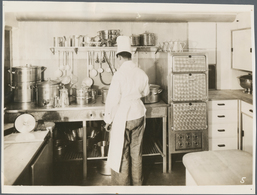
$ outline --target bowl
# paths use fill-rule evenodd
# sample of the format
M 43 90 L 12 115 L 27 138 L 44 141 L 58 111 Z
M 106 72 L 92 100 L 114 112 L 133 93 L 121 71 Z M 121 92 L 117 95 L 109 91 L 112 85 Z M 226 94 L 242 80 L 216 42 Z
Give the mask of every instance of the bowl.
M 239 77 L 240 82 L 240 86 L 246 90 L 243 92 L 248 93 L 250 93 L 248 94 L 252 93 L 252 75 L 248 74 L 250 75 L 244 75 Z

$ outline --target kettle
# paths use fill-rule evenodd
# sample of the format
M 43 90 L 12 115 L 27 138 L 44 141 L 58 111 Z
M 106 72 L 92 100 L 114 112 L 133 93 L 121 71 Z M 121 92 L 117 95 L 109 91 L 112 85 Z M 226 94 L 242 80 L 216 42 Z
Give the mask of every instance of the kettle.
M 68 88 L 67 90 L 64 86 L 63 89 L 60 89 L 60 101 L 61 107 L 65 107 L 69 105 Z
M 172 51 L 175 52 L 183 52 L 183 50 L 186 44 L 185 42 L 174 41 L 173 43 L 173 47 Z

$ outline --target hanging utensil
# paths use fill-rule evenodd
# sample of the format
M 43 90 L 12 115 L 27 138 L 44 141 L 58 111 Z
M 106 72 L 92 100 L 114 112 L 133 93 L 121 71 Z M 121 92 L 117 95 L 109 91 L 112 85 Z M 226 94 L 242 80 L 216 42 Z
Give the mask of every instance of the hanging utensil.
M 73 85 L 74 86 L 78 81 L 78 77 L 75 75 L 74 74 L 73 70 L 74 72 L 74 53 L 72 50 L 71 55 L 71 89 Z
M 55 76 L 58 78 L 62 77 L 63 73 L 60 69 L 60 51 L 58 51 L 58 70 L 55 71 Z
M 97 52 L 97 56 L 96 63 L 99 63 L 98 73 L 103 73 L 104 71 L 102 67 L 102 62 L 99 62 L 98 54 Z
M 89 70 L 90 71 L 88 67 L 89 65 L 89 52 L 87 52 L 87 76 L 84 80 L 83 78 L 82 85 L 84 87 L 91 87 L 93 84 L 93 80 L 94 79 L 90 78 Z
M 69 53 L 67 50 L 66 55 L 66 63 L 65 70 L 67 70 L 67 71 L 71 69 L 69 61 L 70 57 L 69 59 Z
M 96 77 L 98 73 L 96 69 L 95 68 L 95 60 L 96 62 L 95 57 L 95 52 L 93 52 L 93 58 L 92 59 L 93 67 L 90 71 L 90 76 L 92 77 Z
M 104 57 L 103 59 L 102 57 L 102 63 L 105 63 L 106 62 Z M 102 52 L 103 54 L 103 51 Z M 102 54 L 102 56 L 103 56 L 103 55 Z
M 106 72 L 110 73 L 111 71 L 110 66 L 109 68 L 109 63 L 107 69 L 106 67 Z M 109 60 L 107 59 L 110 63 L 111 53 L 110 51 Z M 103 58 L 105 59 L 106 57 L 105 52 Z M 106 61 L 107 60 L 105 60 L 105 61 Z
M 93 53 L 89 52 L 89 65 L 88 66 L 89 70 L 92 70 L 93 68 L 92 62 L 93 62 L 92 58 L 92 54 Z
M 112 55 L 111 54 L 112 58 L 112 59 L 109 60 L 113 63 L 110 64 L 112 64 L 112 68 L 113 72 L 116 72 L 117 71 L 114 64 L 115 64 L 115 52 L 113 51 L 111 51 Z

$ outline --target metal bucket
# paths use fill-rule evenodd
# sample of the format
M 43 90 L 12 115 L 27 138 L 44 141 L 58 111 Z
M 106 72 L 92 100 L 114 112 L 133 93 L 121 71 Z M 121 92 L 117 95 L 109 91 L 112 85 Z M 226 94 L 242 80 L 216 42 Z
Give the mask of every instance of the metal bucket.
M 111 169 L 107 164 L 107 160 L 99 160 L 98 168 L 98 172 L 103 175 L 110 176 L 111 174 Z

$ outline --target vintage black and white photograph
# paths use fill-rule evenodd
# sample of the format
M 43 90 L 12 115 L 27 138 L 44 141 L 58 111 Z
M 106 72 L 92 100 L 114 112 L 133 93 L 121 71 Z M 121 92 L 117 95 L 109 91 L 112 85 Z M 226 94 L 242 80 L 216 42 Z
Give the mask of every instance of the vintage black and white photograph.
M 1 193 L 26 194 L 32 193 L 69 194 L 142 194 L 255 194 L 256 113 L 255 94 L 255 43 L 254 4 L 222 4 L 151 2 L 130 2 L 2 1 L 2 96 Z

